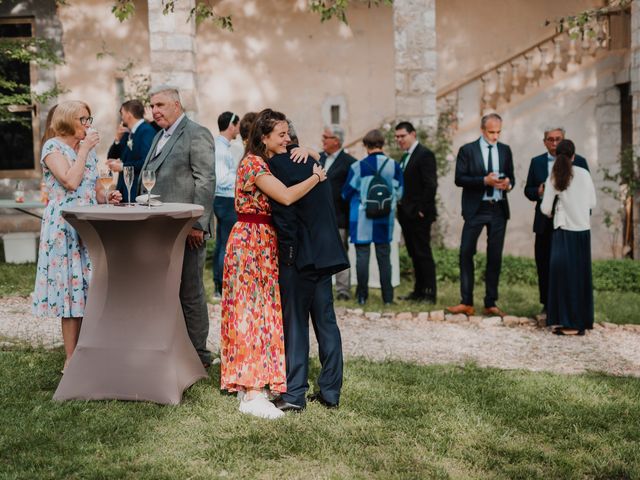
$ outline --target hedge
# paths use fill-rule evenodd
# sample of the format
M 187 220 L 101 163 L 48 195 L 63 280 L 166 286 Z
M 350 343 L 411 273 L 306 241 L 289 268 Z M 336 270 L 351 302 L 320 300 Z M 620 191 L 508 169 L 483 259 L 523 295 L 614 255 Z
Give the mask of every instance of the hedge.
M 594 289 L 601 291 L 631 292 L 640 293 L 640 261 L 626 260 L 594 260 L 592 264 Z M 517 283 L 537 286 L 537 273 L 534 259 L 530 258 L 509 256 L 503 256 L 501 275 L 501 283 Z M 450 249 L 435 249 L 434 254 L 438 281 L 446 281 L 459 282 L 458 250 Z M 412 277 L 412 265 L 405 248 L 401 248 L 400 257 L 401 273 L 403 277 Z M 475 270 L 476 282 L 482 282 L 486 264 L 486 256 L 478 252 L 475 257 Z

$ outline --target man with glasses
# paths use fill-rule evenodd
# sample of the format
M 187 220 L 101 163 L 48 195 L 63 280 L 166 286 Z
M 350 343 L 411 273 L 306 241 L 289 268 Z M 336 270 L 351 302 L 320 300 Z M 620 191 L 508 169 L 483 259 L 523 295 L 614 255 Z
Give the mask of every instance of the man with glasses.
M 535 234 L 535 258 L 537 270 L 540 301 L 542 305 L 542 315 L 546 314 L 548 292 L 549 266 L 553 225 L 553 220 L 541 213 L 540 206 L 544 193 L 545 183 L 552 169 L 556 154 L 556 147 L 565 137 L 565 129 L 560 126 L 545 127 L 543 142 L 548 151 L 531 159 L 531 161 L 524 193 L 528 199 L 536 203 L 533 230 Z M 576 154 L 573 165 L 589 170 L 586 159 Z
M 214 287 L 213 300 L 220 300 L 222 293 L 222 284 L 224 261 L 226 246 L 231 230 L 237 219 L 234 204 L 234 194 L 236 175 L 239 159 L 233 154 L 231 141 L 236 138 L 239 132 L 239 116 L 234 113 L 227 111 L 221 114 L 218 118 L 219 135 L 215 139 L 215 171 L 216 185 L 213 209 L 216 221 L 216 230 L 215 247 L 213 255 L 213 271 Z
M 349 214 L 349 204 L 341 196 L 341 191 L 346 181 L 351 165 L 357 160 L 343 150 L 342 146 L 344 141 L 344 131 L 338 124 L 325 127 L 321 138 L 323 150 L 320 157 L 320 163 L 325 168 L 331 189 L 334 208 L 339 232 L 346 250 L 347 249 Z M 336 299 L 341 300 L 347 300 L 351 298 L 350 285 L 350 269 L 336 273 Z

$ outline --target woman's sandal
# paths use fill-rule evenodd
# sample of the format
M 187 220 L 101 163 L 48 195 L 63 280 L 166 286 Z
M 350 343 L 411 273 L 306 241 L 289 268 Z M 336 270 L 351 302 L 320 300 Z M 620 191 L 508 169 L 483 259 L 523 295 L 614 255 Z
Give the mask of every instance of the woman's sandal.
M 552 333 L 556 335 L 571 336 L 581 336 L 585 335 L 585 331 L 583 330 L 582 330 L 561 327 L 552 331 Z

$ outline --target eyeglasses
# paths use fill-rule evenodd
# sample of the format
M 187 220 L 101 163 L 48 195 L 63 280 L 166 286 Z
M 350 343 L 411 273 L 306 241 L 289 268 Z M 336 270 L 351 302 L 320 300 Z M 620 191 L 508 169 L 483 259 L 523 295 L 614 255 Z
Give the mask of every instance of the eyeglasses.
M 334 136 L 328 136 L 323 134 L 322 137 L 323 140 L 330 139 L 334 139 L 338 137 Z
M 79 117 L 79 119 L 80 123 L 84 126 L 89 125 L 91 125 L 93 121 L 93 117 L 89 116 L 90 117 L 86 117 L 82 116 L 84 117 Z
M 558 143 L 564 139 L 561 137 L 547 137 L 546 139 L 545 137 L 545 142 L 556 143 Z

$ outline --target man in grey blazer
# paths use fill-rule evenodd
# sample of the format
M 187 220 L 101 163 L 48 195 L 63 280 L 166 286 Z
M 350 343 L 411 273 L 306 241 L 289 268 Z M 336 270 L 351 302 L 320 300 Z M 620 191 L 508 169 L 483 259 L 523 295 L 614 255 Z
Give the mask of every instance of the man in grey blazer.
M 214 140 L 210 132 L 204 127 L 186 117 L 176 87 L 160 86 L 151 92 L 151 106 L 154 120 L 163 129 L 156 134 L 142 170 L 154 170 L 156 174 L 156 182 L 152 191 L 160 195 L 160 200 L 164 202 L 193 203 L 204 207 L 204 213 L 195 224 L 187 237 L 184 255 L 180 291 L 180 299 L 189 336 L 205 368 L 211 364 L 211 352 L 206 348 L 209 326 L 209 320 L 203 282 L 203 271 L 206 253 L 205 240 L 210 234 L 209 226 L 215 190 L 214 149 Z

